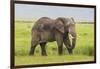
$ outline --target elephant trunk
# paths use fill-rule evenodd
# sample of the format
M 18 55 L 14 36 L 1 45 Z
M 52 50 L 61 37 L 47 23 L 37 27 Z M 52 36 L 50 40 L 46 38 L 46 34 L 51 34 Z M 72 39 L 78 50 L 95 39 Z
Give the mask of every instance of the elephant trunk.
M 75 48 L 76 40 L 76 33 L 73 38 L 73 35 L 72 38 L 72 49 Z
M 68 37 L 66 45 L 67 45 L 68 49 L 72 50 L 73 49 L 75 48 L 76 40 L 76 33 L 71 33 L 73 32 L 70 33 L 72 37 L 71 36 L 72 41 L 70 43 L 69 35 Z

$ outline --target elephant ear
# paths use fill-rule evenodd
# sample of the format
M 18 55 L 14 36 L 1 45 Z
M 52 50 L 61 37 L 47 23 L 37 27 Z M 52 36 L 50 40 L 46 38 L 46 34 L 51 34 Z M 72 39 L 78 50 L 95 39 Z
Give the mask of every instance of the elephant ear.
M 73 17 L 71 17 L 72 23 L 75 24 L 75 21 Z
M 60 20 L 59 18 L 55 20 L 55 27 L 59 32 L 64 33 L 64 25 L 61 19 Z

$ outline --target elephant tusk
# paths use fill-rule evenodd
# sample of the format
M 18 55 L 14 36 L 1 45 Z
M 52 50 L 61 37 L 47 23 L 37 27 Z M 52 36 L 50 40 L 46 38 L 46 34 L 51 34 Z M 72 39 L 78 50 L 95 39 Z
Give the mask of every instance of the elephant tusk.
M 75 39 L 77 37 L 73 37 L 72 35 L 72 39 Z

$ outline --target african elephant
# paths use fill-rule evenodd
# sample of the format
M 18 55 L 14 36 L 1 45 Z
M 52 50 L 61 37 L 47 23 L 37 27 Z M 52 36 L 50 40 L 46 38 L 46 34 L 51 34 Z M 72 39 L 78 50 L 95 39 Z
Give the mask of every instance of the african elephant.
M 30 53 L 28 54 L 33 55 L 34 55 L 35 47 L 36 49 L 37 44 L 40 44 L 41 48 L 41 54 L 44 55 L 42 56 L 47 55 L 45 48 L 47 42 L 51 42 L 56 41 L 58 46 L 58 51 L 59 55 L 62 55 L 63 51 L 63 43 L 64 43 L 70 55 L 71 53 L 72 55 L 72 52 L 75 46 L 76 42 L 76 35 L 75 26 L 75 22 L 73 18 L 68 18 L 60 17 L 56 19 L 55 20 L 48 17 L 43 17 L 38 20 L 36 22 L 32 28 L 32 35 L 31 46 Z M 72 37 L 72 41 L 70 43 L 69 35 L 70 33 Z

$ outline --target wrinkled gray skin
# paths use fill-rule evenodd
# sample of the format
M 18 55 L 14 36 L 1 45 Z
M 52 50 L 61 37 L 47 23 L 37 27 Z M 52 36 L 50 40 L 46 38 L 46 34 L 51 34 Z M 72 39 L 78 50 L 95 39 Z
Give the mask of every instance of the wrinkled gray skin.
M 76 40 L 76 35 L 75 26 L 75 22 L 73 18 L 66 18 L 60 17 L 54 20 L 47 17 L 43 17 L 39 19 L 34 25 L 32 29 L 32 35 L 31 46 L 30 53 L 28 54 L 33 55 L 34 55 L 35 47 L 36 49 L 37 44 L 40 44 L 41 48 L 41 53 L 43 56 L 47 55 L 45 48 L 47 42 L 51 42 L 56 41 L 58 46 L 58 51 L 59 55 L 62 55 L 63 51 L 63 43 L 64 43 L 70 55 L 71 53 L 72 55 L 72 52 L 75 46 Z M 72 37 L 72 42 L 70 42 L 69 35 L 70 33 Z

